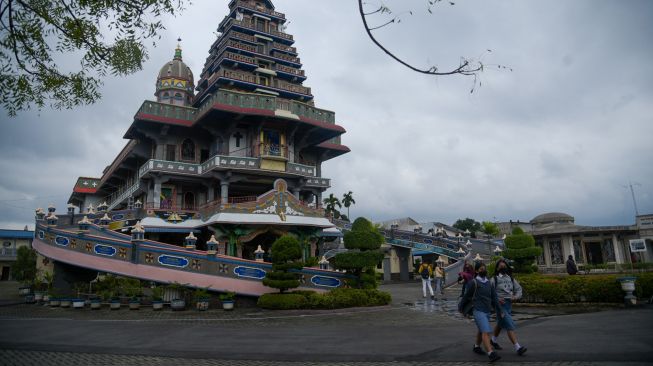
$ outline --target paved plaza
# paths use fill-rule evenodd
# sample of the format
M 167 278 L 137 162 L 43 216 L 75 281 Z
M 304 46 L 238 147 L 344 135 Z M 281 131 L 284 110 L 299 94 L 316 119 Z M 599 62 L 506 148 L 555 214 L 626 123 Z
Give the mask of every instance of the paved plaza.
M 0 359 L 2 365 L 191 365 L 418 365 L 443 364 L 464 365 L 487 364 L 487 358 L 471 352 L 475 327 L 472 321 L 460 317 L 455 310 L 457 289 L 446 290 L 446 300 L 423 301 L 419 283 L 386 284 L 381 288 L 394 294 L 391 306 L 330 311 L 267 311 L 255 308 L 239 308 L 231 312 L 221 310 L 172 312 L 168 310 L 156 313 L 147 307 L 137 311 L 103 309 L 99 311 L 52 308 L 37 305 L 21 304 L 0 306 Z M 588 309 L 557 307 L 519 307 L 515 310 L 520 341 L 530 349 L 523 358 L 509 351 L 509 343 L 503 334 L 499 341 L 504 347 L 501 363 L 532 365 L 636 365 L 653 364 L 653 307 L 645 306 L 635 309 L 605 308 L 601 311 L 583 312 Z

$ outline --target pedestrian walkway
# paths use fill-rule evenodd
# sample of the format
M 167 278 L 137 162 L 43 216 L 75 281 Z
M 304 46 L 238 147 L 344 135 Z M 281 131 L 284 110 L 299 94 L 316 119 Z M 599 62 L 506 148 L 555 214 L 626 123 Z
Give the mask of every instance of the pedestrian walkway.
M 487 366 L 488 362 L 317 362 L 303 361 L 299 362 L 285 361 L 222 360 L 197 358 L 158 357 L 153 356 L 100 354 L 61 352 L 49 352 L 14 350 L 0 350 L 0 359 L 5 366 L 41 365 L 56 366 L 85 365 L 121 366 L 125 365 L 138 366 L 220 366 L 430 366 L 434 365 L 469 366 Z M 510 366 L 645 366 L 651 364 L 642 362 L 591 362 L 573 361 L 571 362 L 510 362 Z

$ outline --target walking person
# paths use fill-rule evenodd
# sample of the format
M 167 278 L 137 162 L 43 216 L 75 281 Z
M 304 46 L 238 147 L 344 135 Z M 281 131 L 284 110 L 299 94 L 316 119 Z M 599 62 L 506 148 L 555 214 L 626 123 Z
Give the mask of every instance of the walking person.
M 432 300 L 435 299 L 433 290 L 431 284 L 432 279 L 433 271 L 431 264 L 426 261 L 420 265 L 418 269 L 418 273 L 420 274 L 422 281 L 423 298 L 427 298 L 427 293 L 426 291 L 428 287 L 428 289 Z
M 435 292 L 437 294 L 444 295 L 444 294 L 445 272 L 443 267 L 438 263 L 437 262 L 435 269 L 434 268 Z
M 495 268 L 495 272 L 491 280 L 496 292 L 503 316 L 498 320 L 491 338 L 491 345 L 499 351 L 503 348 L 498 344 L 497 339 L 502 329 L 506 330 L 509 339 L 512 343 L 517 354 L 521 356 L 527 351 L 527 348 L 519 344 L 515 331 L 515 325 L 511 315 L 512 307 L 512 301 L 522 298 L 522 288 L 519 283 L 512 275 L 512 268 L 507 264 L 506 260 L 502 258 L 497 261 Z
M 459 304 L 459 311 L 463 312 L 468 302 L 473 302 L 473 316 L 478 330 L 476 336 L 476 340 L 472 351 L 478 354 L 486 354 L 491 362 L 495 362 L 501 358 L 494 350 L 491 343 L 491 339 L 492 329 L 490 325 L 490 316 L 493 306 L 496 310 L 498 320 L 502 315 L 496 292 L 487 277 L 487 270 L 485 265 L 481 262 L 476 262 L 475 267 L 476 278 L 467 283 L 465 293 Z M 481 343 L 484 345 L 485 353 L 481 347 Z
M 576 275 L 578 272 L 578 270 L 575 262 L 572 255 L 569 255 L 566 264 L 567 273 L 570 275 Z
M 474 277 L 474 270 L 470 263 L 465 262 L 463 267 L 463 271 L 459 273 L 458 283 L 462 283 L 461 297 L 464 296 L 465 291 L 467 283 L 469 283 Z

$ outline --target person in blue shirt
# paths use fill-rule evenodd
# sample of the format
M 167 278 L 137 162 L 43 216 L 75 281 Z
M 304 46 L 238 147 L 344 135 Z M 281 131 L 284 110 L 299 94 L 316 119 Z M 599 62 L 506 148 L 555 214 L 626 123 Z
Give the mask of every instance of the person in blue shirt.
M 492 328 L 490 325 L 490 316 L 493 307 L 496 311 L 497 315 L 497 319 L 501 319 L 502 314 L 496 291 L 488 279 L 486 265 L 481 262 L 476 262 L 475 269 L 476 277 L 467 283 L 464 295 L 460 303 L 460 309 L 464 309 L 466 304 L 471 301 L 473 304 L 473 316 L 478 330 L 476 336 L 476 341 L 473 348 L 474 352 L 480 354 L 487 354 L 491 363 L 501 358 L 494 350 L 491 343 Z M 484 345 L 485 353 L 481 348 L 481 343 Z

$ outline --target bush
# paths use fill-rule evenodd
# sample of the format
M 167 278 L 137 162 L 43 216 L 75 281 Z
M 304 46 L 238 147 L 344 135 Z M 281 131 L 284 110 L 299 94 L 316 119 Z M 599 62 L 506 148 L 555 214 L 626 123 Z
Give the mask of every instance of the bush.
M 271 247 L 272 268 L 273 272 L 268 272 L 262 282 L 266 286 L 279 289 L 281 293 L 289 289 L 299 287 L 298 273 L 288 272 L 293 269 L 300 269 L 304 266 L 300 260 L 302 257 L 302 251 L 301 246 L 296 238 L 289 235 L 284 235 L 276 240 Z
M 517 227 L 513 230 L 512 235 L 507 236 L 505 240 L 505 246 L 506 248 L 503 253 L 505 257 L 514 261 L 514 271 L 518 273 L 532 273 L 534 269 L 533 264 L 537 256 L 541 254 L 542 248 L 536 246 L 535 241 L 532 235 L 524 233 L 522 229 Z
M 552 303 L 596 302 L 607 303 L 623 303 L 625 293 L 621 290 L 621 286 L 617 279 L 624 275 L 588 275 L 566 276 L 544 276 L 536 274 L 530 275 L 520 275 L 516 277 L 522 286 L 524 294 L 522 301 Z M 648 299 L 653 295 L 653 272 L 633 275 L 637 277 L 635 294 L 640 298 Z
M 353 307 L 357 307 L 380 306 L 389 304 L 391 300 L 390 294 L 373 289 L 335 289 L 323 294 L 312 291 L 296 291 L 289 293 L 281 294 L 277 293 L 269 294 L 265 294 L 260 297 L 257 304 L 262 308 L 276 310 L 305 309 L 333 309 Z
M 11 275 L 14 280 L 21 282 L 30 283 L 34 281 L 37 275 L 36 260 L 36 251 L 26 246 L 22 246 L 18 248 L 17 253 L 16 262 L 11 267 Z

